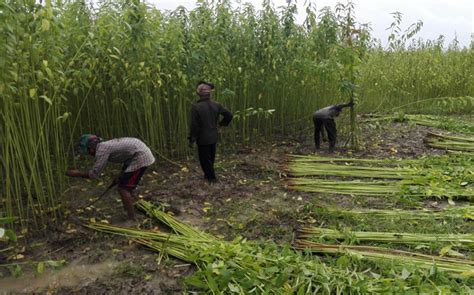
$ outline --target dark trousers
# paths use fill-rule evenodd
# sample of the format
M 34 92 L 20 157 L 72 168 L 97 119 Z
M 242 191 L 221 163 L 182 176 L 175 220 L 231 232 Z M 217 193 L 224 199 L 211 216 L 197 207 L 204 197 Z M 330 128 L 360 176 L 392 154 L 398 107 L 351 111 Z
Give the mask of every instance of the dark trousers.
M 316 149 L 320 148 L 321 139 L 321 135 L 322 135 L 324 131 L 323 128 L 325 128 L 328 136 L 329 146 L 329 150 L 334 150 L 336 142 L 337 134 L 336 124 L 334 120 L 335 119 L 315 119 L 314 122 L 314 138 Z
M 212 144 L 208 145 L 198 145 L 199 160 L 200 162 L 201 167 L 204 173 L 204 177 L 208 180 L 215 180 L 216 178 L 214 170 L 214 165 L 216 150 L 216 144 Z

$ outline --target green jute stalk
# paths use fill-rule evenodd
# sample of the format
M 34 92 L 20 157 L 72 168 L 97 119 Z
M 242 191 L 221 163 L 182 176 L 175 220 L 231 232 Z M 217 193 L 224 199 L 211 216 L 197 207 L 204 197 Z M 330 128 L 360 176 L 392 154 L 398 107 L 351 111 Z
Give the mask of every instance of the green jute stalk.
M 409 233 L 381 232 L 369 232 L 351 231 L 346 233 L 331 229 L 315 227 L 310 227 L 306 228 L 298 229 L 299 238 L 324 238 L 340 240 L 344 240 L 350 236 L 355 238 L 359 241 L 366 241 L 385 242 L 405 244 L 431 243 L 435 242 L 444 243 L 451 243 L 455 244 L 459 247 L 466 248 L 474 248 L 474 234 L 431 234 Z
M 452 136 L 433 133 L 428 133 L 424 140 L 425 144 L 429 146 L 434 148 L 450 150 L 466 152 L 474 152 L 474 137 L 460 136 Z
M 417 219 L 432 218 L 436 219 L 451 218 L 461 218 L 470 220 L 474 220 L 474 206 L 465 206 L 461 207 L 448 207 L 441 210 L 429 210 L 425 209 L 419 210 L 408 210 L 392 209 L 388 210 L 378 209 L 361 209 L 343 210 L 339 208 L 326 207 L 322 209 L 331 213 L 331 214 L 364 216 L 372 216 L 378 218 L 388 218 L 411 219 Z
M 307 250 L 318 253 L 335 254 L 344 254 L 359 255 L 366 259 L 378 261 L 377 260 L 393 261 L 402 264 L 409 264 L 428 269 L 431 269 L 435 264 L 438 269 L 451 273 L 454 277 L 469 277 L 474 275 L 474 261 L 434 256 L 398 250 L 369 246 L 330 245 L 327 244 L 317 243 L 303 239 L 297 239 L 294 244 L 294 248 L 301 250 Z
M 465 198 L 470 199 L 474 198 L 473 175 L 474 159 L 466 155 L 450 155 L 439 157 L 427 157 L 416 160 L 393 160 L 359 159 L 310 156 L 293 156 L 294 161 L 291 162 L 287 170 L 289 175 L 294 177 L 288 178 L 288 186 L 292 189 L 311 192 L 352 195 L 385 196 L 394 194 L 415 197 L 433 197 Z

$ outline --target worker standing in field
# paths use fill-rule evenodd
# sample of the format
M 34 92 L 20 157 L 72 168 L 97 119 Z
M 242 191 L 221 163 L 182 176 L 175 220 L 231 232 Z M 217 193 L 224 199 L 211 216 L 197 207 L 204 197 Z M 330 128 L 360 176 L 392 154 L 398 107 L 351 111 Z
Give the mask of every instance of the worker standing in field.
M 105 141 L 101 138 L 92 134 L 83 134 L 80 139 L 80 147 L 83 152 L 95 157 L 95 162 L 92 168 L 88 171 L 81 171 L 73 169 L 67 171 L 66 175 L 72 177 L 79 177 L 93 179 L 98 178 L 108 162 L 123 164 L 121 174 L 115 181 L 118 186 L 118 191 L 129 220 L 135 220 L 135 216 L 134 203 L 137 201 L 133 193 L 141 179 L 147 167 L 154 163 L 155 159 L 151 151 L 143 142 L 136 138 L 126 137 L 113 139 Z
M 314 131 L 314 136 L 315 146 L 318 151 L 320 148 L 321 138 L 324 133 L 324 129 L 326 129 L 327 134 L 329 142 L 329 151 L 333 152 L 335 149 L 337 134 L 336 124 L 334 118 L 339 116 L 343 109 L 344 108 L 353 106 L 353 103 L 344 104 L 334 105 L 329 106 L 316 111 L 313 115 Z
M 210 182 L 216 182 L 217 180 L 214 169 L 214 165 L 216 150 L 216 145 L 218 138 L 218 130 L 219 126 L 228 126 L 230 123 L 233 117 L 232 113 L 220 104 L 211 99 L 211 92 L 214 88 L 214 84 L 203 81 L 198 82 L 196 91 L 199 98 L 197 102 L 192 106 L 191 113 L 190 131 L 188 139 L 190 148 L 196 142 L 197 144 L 200 164 L 203 171 L 205 179 Z M 221 121 L 219 121 L 219 116 L 223 117 Z

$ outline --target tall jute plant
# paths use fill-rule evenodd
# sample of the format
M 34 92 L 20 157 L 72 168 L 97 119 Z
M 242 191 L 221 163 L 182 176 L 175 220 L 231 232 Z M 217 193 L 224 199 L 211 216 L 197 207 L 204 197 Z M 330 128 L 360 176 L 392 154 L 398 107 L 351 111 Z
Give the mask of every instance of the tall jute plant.
M 60 26 L 50 1 L 46 1 L 44 6 L 37 4 L 33 1 L 2 3 L 0 22 L 2 30 L 2 56 L 0 90 L 2 98 L 0 107 L 1 135 L 2 140 L 1 155 L 2 200 L 0 207 L 7 215 L 18 216 L 23 225 L 31 221 L 38 226 L 45 221 L 41 214 L 51 212 L 53 217 L 57 217 L 55 208 L 58 204 L 56 198 L 64 188 L 63 170 L 66 162 L 64 145 L 65 139 L 62 131 L 70 113 L 64 110 L 65 90 L 70 82 L 65 73 L 59 70 L 63 65 L 63 50 L 55 38 Z
M 472 88 L 472 52 L 454 47 L 445 52 L 436 49 L 436 44 L 412 49 L 408 55 L 410 61 L 421 69 L 401 75 L 408 67 L 402 51 L 388 53 L 376 48 L 371 48 L 366 64 L 367 31 L 355 23 L 351 3 L 336 11 L 327 8 L 317 11 L 313 5 L 308 6 L 306 20 L 302 25 L 295 21 L 297 12 L 294 0 L 277 9 L 267 0 L 260 11 L 248 4 L 236 6 L 229 0 L 199 1 L 196 8 L 189 11 L 181 7 L 173 11 L 161 11 L 140 0 L 99 1 L 93 9 L 84 0 L 60 1 L 7 0 L 0 2 L 0 141 L 1 211 L 19 217 L 22 223 L 33 221 L 40 227 L 45 219 L 38 217 L 51 210 L 53 217 L 65 186 L 63 174 L 67 164 L 75 160 L 72 156 L 77 138 L 82 133 L 96 133 L 105 138 L 128 136 L 140 137 L 158 154 L 168 157 L 181 157 L 187 155 L 186 139 L 190 105 L 195 100 L 194 89 L 196 81 L 206 78 L 217 85 L 214 98 L 242 115 L 222 139 L 245 143 L 255 139 L 280 133 L 287 134 L 302 133 L 310 124 L 310 115 L 316 109 L 339 101 L 361 93 L 364 97 L 357 106 L 362 111 L 378 103 L 379 96 L 390 97 L 389 105 L 398 105 L 430 95 L 467 96 Z M 385 58 L 391 62 L 395 71 L 387 72 L 384 68 Z M 420 74 L 428 63 L 432 65 L 427 75 Z M 274 110 L 273 116 L 265 116 L 265 110 Z M 416 91 L 405 97 L 408 88 Z M 418 83 L 412 89 L 410 80 Z
M 355 105 L 358 101 L 357 97 L 357 80 L 360 73 L 360 66 L 365 59 L 369 41 L 368 26 L 357 26 L 354 14 L 354 2 L 348 1 L 346 5 L 340 3 L 336 5 L 335 11 L 340 29 L 340 34 L 341 42 L 335 46 L 335 50 L 336 58 L 339 65 L 340 85 L 340 89 L 343 99 L 348 101 L 353 104 L 350 109 L 350 127 L 349 138 L 351 149 L 357 149 L 357 127 Z

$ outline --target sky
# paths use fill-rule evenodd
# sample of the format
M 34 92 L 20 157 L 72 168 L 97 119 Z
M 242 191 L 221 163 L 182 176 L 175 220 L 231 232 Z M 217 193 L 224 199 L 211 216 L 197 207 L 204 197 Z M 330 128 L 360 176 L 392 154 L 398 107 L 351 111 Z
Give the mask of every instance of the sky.
M 450 43 L 456 36 L 461 46 L 469 46 L 474 33 L 474 0 L 353 0 L 355 7 L 355 14 L 359 23 L 370 23 L 372 30 L 372 34 L 375 38 L 380 39 L 383 45 L 386 45 L 389 32 L 386 30 L 393 21 L 392 12 L 399 12 L 403 14 L 401 28 L 403 30 L 419 20 L 423 21 L 423 27 L 416 36 L 425 39 L 436 39 L 441 35 L 445 36 L 446 41 Z M 146 0 L 150 3 L 154 5 L 159 9 L 172 10 L 181 5 L 189 9 L 196 7 L 196 1 L 192 0 Z M 346 1 L 326 0 L 313 0 L 318 10 L 325 6 L 329 6 L 333 7 L 338 2 L 346 3 Z M 297 0 L 299 14 L 297 20 L 301 24 L 305 15 L 305 0 Z M 262 0 L 241 0 L 242 3 L 247 2 L 251 2 L 257 9 L 261 8 Z M 271 0 L 276 7 L 286 5 L 286 0 Z

